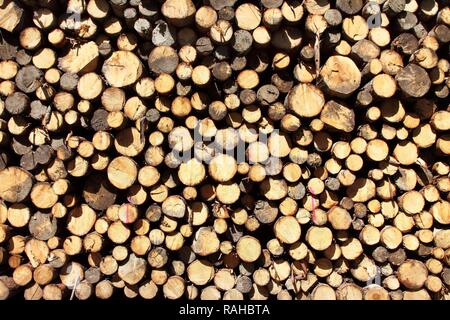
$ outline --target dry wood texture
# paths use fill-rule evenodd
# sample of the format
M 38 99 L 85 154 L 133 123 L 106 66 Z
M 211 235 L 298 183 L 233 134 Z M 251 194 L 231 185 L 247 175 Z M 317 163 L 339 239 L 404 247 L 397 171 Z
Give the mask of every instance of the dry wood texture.
M 450 271 L 450 206 L 449 3 L 443 0 L 418 1 L 236 0 L 45 0 L 0 0 L 0 301 L 18 295 L 28 300 L 107 299 L 113 296 L 177 299 L 310 299 L 314 300 L 449 299 Z

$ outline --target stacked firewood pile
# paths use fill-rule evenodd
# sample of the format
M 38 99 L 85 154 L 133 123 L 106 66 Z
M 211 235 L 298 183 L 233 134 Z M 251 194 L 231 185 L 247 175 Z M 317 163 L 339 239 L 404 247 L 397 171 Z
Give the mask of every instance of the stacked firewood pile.
M 448 299 L 450 280 L 450 142 L 449 73 L 450 9 L 448 0 L 334 0 L 164 0 L 0 0 L 0 299 L 107 299 L 114 296 L 177 299 L 340 299 Z

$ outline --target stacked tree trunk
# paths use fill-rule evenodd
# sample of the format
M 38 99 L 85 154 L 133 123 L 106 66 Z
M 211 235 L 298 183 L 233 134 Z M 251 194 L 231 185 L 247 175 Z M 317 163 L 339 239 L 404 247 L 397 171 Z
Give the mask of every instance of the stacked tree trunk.
M 21 0 L 0 0 L 0 300 L 18 295 L 28 300 L 107 299 L 117 294 L 130 298 L 255 300 L 278 299 L 364 299 L 369 300 L 448 299 L 450 282 L 450 136 L 449 73 L 450 9 L 447 0 L 394 0 L 368 1 L 284 0 L 241 1 L 233 0 Z

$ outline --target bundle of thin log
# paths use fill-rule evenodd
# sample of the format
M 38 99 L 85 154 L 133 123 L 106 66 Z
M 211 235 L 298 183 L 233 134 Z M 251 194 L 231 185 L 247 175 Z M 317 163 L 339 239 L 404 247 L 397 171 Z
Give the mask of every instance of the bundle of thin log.
M 257 300 L 328 299 L 351 300 L 449 299 L 450 276 L 450 135 L 449 74 L 450 8 L 447 0 L 328 1 L 324 0 L 108 0 L 0 0 L 0 300 L 18 295 L 28 300 L 109 299 L 114 293 L 130 298 Z

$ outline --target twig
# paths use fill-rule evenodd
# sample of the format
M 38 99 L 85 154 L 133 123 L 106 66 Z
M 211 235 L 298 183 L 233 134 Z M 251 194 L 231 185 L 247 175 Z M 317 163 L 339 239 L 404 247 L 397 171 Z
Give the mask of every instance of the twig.
M 311 219 L 312 217 L 312 222 L 315 223 L 315 204 L 314 199 L 315 201 L 315 195 L 311 188 L 309 187 L 308 186 L 308 190 L 311 194 L 313 199 L 312 200 L 312 212 Z
M 75 296 L 75 291 L 79 283 L 80 277 L 80 275 L 78 275 L 75 281 L 74 286 L 71 293 L 70 300 L 73 300 L 74 294 Z

